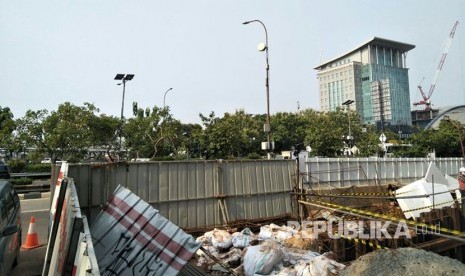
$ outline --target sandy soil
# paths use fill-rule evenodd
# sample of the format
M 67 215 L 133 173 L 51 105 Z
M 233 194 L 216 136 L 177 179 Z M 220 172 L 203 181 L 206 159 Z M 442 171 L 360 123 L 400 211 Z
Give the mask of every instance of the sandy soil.
M 406 276 L 453 275 L 465 275 L 465 265 L 459 261 L 430 252 L 412 248 L 402 248 L 398 249 L 389 249 L 377 250 L 361 257 L 355 261 L 338 275 L 349 276 L 393 275 Z

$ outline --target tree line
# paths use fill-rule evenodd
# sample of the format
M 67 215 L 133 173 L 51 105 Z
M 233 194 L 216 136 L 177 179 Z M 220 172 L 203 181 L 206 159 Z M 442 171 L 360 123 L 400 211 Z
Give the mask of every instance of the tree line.
M 148 158 L 154 160 L 201 159 L 237 159 L 246 158 L 255 159 L 267 154 L 261 148 L 261 142 L 268 140 L 263 130 L 265 114 L 249 114 L 244 110 L 238 110 L 233 113 L 226 113 L 219 117 L 213 112 L 207 115 L 198 114 L 202 124 L 184 124 L 170 113 L 169 107 L 140 108 L 137 102 L 133 103 L 132 116 L 123 119 L 102 114 L 94 104 L 84 103 L 81 107 L 65 101 L 55 111 L 39 110 L 28 110 L 22 118 L 15 118 L 9 107 L 0 107 L 0 147 L 3 152 L 3 159 L 22 158 L 32 162 L 38 162 L 44 157 L 49 157 L 53 160 L 63 159 L 71 162 L 104 161 L 104 156 L 90 156 L 89 149 L 95 149 L 106 153 L 106 158 L 114 161 L 122 156 L 126 159 L 139 158 Z M 341 108 L 331 112 L 321 112 L 308 109 L 296 112 L 281 112 L 271 115 L 271 137 L 275 144 L 274 154 L 284 151 L 305 149 L 309 145 L 312 150 L 309 156 L 337 157 L 345 154 L 343 150 L 354 144 L 357 148 L 353 156 L 360 157 L 377 156 L 381 151 L 379 138 L 380 133 L 375 126 L 363 124 L 355 111 L 344 112 Z M 464 128 L 459 122 L 442 120 L 438 130 L 419 130 L 407 139 L 400 140 L 397 133 L 388 130 L 383 132 L 387 137 L 387 142 L 409 144 L 409 147 L 403 147 L 393 156 L 402 157 L 424 157 L 434 149 L 437 157 L 463 157 L 460 138 Z M 352 141 L 347 141 L 349 122 L 349 115 Z

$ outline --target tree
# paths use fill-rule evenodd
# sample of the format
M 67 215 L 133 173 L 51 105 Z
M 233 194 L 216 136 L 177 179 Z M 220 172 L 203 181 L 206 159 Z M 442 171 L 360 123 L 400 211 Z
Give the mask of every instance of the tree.
M 412 145 L 413 150 L 414 150 L 425 157 L 428 152 L 435 151 L 437 157 L 463 157 L 461 149 L 459 132 L 464 133 L 464 127 L 457 121 L 452 121 L 442 120 L 437 130 L 431 129 L 422 131 L 412 136 L 409 140 Z M 462 134 L 462 139 L 464 138 Z M 462 143 L 465 143 L 463 140 Z
M 44 139 L 44 130 L 42 124 L 49 112 L 46 109 L 34 111 L 30 110 L 29 109 L 23 117 L 16 120 L 16 134 L 14 139 L 15 143 L 17 149 L 25 150 L 27 148 L 35 148 L 34 157 L 33 159 L 40 159 L 44 153 L 45 144 Z
M 94 130 L 91 127 L 90 121 L 94 119 L 94 113 L 99 111 L 94 105 L 87 103 L 82 106 L 76 106 L 66 101 L 58 107 L 57 111 L 52 111 L 50 115 L 42 122 L 43 136 L 42 143 L 39 143 L 39 149 L 45 150 L 54 162 L 59 158 L 63 158 L 75 162 L 81 160 L 87 152 L 87 149 L 93 144 L 92 139 Z
M 118 133 L 122 126 L 122 122 L 118 117 L 102 115 L 98 116 L 94 114 L 89 117 L 88 125 L 90 130 L 90 135 L 89 146 L 92 148 L 101 149 L 105 150 L 107 156 L 113 161 L 113 155 L 110 151 L 117 149 L 119 145 L 118 137 Z M 102 157 L 98 155 L 97 159 L 102 159 Z
M 303 113 L 308 123 L 305 136 L 305 144 L 310 146 L 313 149 L 312 154 L 319 156 L 333 157 L 339 155 L 344 146 L 343 140 L 344 132 L 341 123 L 344 120 L 342 112 L 334 112 L 320 113 L 313 110 L 305 110 Z
M 187 159 L 194 158 L 202 158 L 204 151 L 201 146 L 202 136 L 202 131 L 203 133 L 202 127 L 198 124 L 182 124 L 181 129 L 182 132 L 180 137 L 182 137 L 181 147 L 185 150 L 185 156 L 181 156 Z
M 234 114 L 226 113 L 224 114 L 223 118 L 217 118 L 213 112 L 207 117 L 200 113 L 200 117 L 203 123 L 204 131 L 202 138 L 202 144 L 205 150 L 207 159 L 214 158 L 242 158 L 252 151 L 259 151 L 259 148 L 253 149 L 252 147 L 256 145 L 258 138 L 264 139 L 264 135 L 259 133 L 261 129 L 257 119 L 243 110 L 237 110 Z
M 181 123 L 173 118 L 169 111 L 168 107 L 162 108 L 155 106 L 151 109 L 147 108 L 145 109 L 139 108 L 137 103 L 133 102 L 133 113 L 135 117 L 129 119 L 124 126 L 125 146 L 133 152 L 133 157 L 139 157 L 144 156 L 153 158 L 165 156 L 174 155 L 179 146 L 182 139 L 179 135 L 181 127 Z
M 114 129 L 114 119 L 111 119 L 112 123 L 105 122 L 97 117 L 95 113 L 99 111 L 94 105 L 85 102 L 83 106 L 76 106 L 68 102 L 59 105 L 57 111 L 52 111 L 49 115 L 47 110 L 40 110 L 36 111 L 28 110 L 25 115 L 17 121 L 17 134 L 15 139 L 20 143 L 36 149 L 37 153 L 50 156 L 54 163 L 60 158 L 73 162 L 78 162 L 87 154 L 89 147 L 95 147 L 108 145 L 109 141 L 114 140 L 114 135 L 113 130 L 108 130 L 107 127 Z M 102 138 L 106 135 L 110 135 L 110 138 Z
M 13 153 L 14 149 L 13 133 L 15 129 L 15 122 L 13 119 L 14 116 L 9 107 L 2 108 L 0 105 L 0 148 L 2 148 L 6 150 L 7 151 L 7 155 L 11 157 L 12 153 Z
M 275 148 L 276 152 L 285 150 L 289 150 L 294 147 L 300 147 L 305 148 L 304 142 L 306 129 L 310 123 L 302 113 L 294 113 L 282 112 L 276 114 L 272 116 L 271 120 L 272 128 L 272 136 L 275 143 Z

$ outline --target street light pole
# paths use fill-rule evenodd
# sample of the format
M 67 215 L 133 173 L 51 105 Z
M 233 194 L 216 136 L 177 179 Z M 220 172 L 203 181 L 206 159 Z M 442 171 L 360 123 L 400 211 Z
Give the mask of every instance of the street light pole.
M 126 82 L 131 80 L 134 78 L 134 74 L 117 74 L 114 79 L 120 81 L 122 81 L 122 83 L 118 83 L 118 85 L 123 85 L 123 94 L 122 98 L 121 115 L 121 120 L 123 120 L 124 116 L 124 108 L 125 90 L 125 86 Z
M 125 85 L 127 81 L 130 81 L 134 78 L 134 74 L 122 74 L 118 73 L 115 77 L 114 80 L 122 81 L 123 82 L 116 84 L 119 85 L 123 85 L 122 105 L 121 108 L 121 123 L 123 122 L 124 118 L 124 108 L 125 90 Z M 121 151 L 122 145 L 122 129 L 120 129 L 120 144 L 119 146 Z
M 165 101 L 167 93 L 173 89 L 174 88 L 170 88 L 164 93 L 163 102 L 163 108 L 165 108 L 166 104 L 165 106 Z
M 350 105 L 355 102 L 352 100 L 346 100 L 342 105 L 346 107 L 346 111 L 348 116 L 348 124 L 349 122 L 348 128 L 349 134 L 347 138 L 348 139 L 349 147 L 349 151 L 351 154 L 352 142 L 352 138 L 353 138 L 351 133 L 351 129 L 350 112 Z
M 267 107 L 266 122 L 264 126 L 264 130 L 267 134 L 267 148 L 268 150 L 273 149 L 272 145 L 271 144 L 271 138 L 270 115 L 270 111 L 269 88 L 269 68 L 270 70 L 269 61 L 269 56 L 268 37 L 268 33 L 266 27 L 262 21 L 258 20 L 253 20 L 249 21 L 243 22 L 244 25 L 255 22 L 259 23 L 263 26 L 265 33 L 265 44 L 264 46 L 262 42 L 258 46 L 258 50 L 261 51 L 265 51 L 266 61 L 266 80 L 265 84 L 266 88 L 266 101 Z M 272 158 L 271 157 L 269 151 L 268 154 L 268 159 Z

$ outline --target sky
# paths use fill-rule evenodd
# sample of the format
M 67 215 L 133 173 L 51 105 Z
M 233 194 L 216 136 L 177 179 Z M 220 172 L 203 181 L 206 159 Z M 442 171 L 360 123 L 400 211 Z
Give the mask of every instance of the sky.
M 104 114 L 120 117 L 123 89 L 114 78 L 117 73 L 135 74 L 134 80 L 126 82 L 124 117 L 132 117 L 132 102 L 138 102 L 139 107 L 163 106 L 164 92 L 173 87 L 166 95 L 165 102 L 175 118 L 184 123 L 201 123 L 199 113 L 206 115 L 213 111 L 218 116 L 241 109 L 253 114 L 266 114 L 265 53 L 257 51 L 257 44 L 266 40 L 263 27 L 256 22 L 244 26 L 241 22 L 258 19 L 264 23 L 268 32 L 270 75 L 270 113 L 289 112 L 310 108 L 319 110 L 319 95 L 315 67 L 323 62 L 339 56 L 357 47 L 374 36 L 416 45 L 407 55 L 409 74 L 411 103 L 421 100 L 417 85 L 423 80 L 422 85 L 427 92 L 432 81 L 448 36 L 456 20 L 465 20 L 465 0 L 392 0 L 388 1 L 344 0 L 305 1 L 251 0 L 220 1 L 216 0 L 141 0 L 137 1 L 109 0 L 52 1 L 0 0 L 0 107 L 10 107 L 16 119 L 22 117 L 27 110 L 56 110 L 61 103 L 68 102 L 81 106 L 86 102 L 93 103 Z M 431 101 L 437 107 L 465 104 L 465 25 L 462 21 L 457 30 Z

